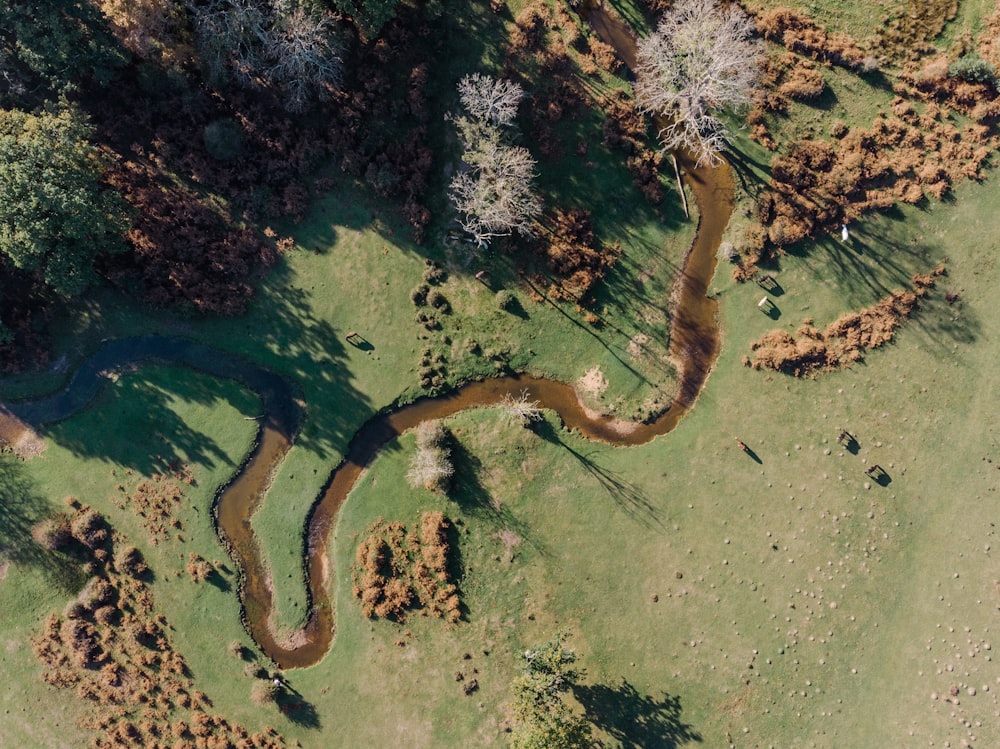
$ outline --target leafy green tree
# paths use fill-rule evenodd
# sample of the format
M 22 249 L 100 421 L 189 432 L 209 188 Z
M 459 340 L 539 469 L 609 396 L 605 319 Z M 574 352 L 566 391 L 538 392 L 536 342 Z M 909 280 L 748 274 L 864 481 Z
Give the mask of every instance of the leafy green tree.
M 567 633 L 560 633 L 547 642 L 525 651 L 523 655 L 522 673 L 513 682 L 511 712 L 516 724 L 510 739 L 511 749 L 585 749 L 593 744 L 591 726 L 584 716 L 574 712 L 562 697 L 582 674 L 572 667 L 576 657 L 574 652 L 564 648 Z
M 83 0 L 5 0 L 0 3 L 0 100 L 6 95 L 14 101 L 44 98 L 55 98 L 72 90 L 84 79 L 107 84 L 116 69 L 125 65 L 126 56 L 117 44 L 95 3 Z
M 395 14 L 399 0 L 335 0 L 334 5 L 345 14 L 350 16 L 357 28 L 366 39 L 374 39 L 383 27 Z
M 71 109 L 65 108 L 57 113 L 31 114 L 17 110 L 0 110 L 0 252 L 16 267 L 37 273 L 54 291 L 65 296 L 77 295 L 97 279 L 92 262 L 99 253 L 123 251 L 126 247 L 123 236 L 127 226 L 125 204 L 119 195 L 101 185 L 101 161 L 89 141 L 92 131 L 83 116 Z

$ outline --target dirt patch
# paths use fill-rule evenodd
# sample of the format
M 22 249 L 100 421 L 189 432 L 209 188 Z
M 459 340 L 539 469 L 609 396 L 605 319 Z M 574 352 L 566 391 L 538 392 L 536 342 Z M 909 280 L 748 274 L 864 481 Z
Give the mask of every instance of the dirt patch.
M 6 560 L 2 563 L 0 563 L 0 581 L 5 580 L 10 564 L 9 560 Z
M 625 437 L 633 433 L 641 426 L 641 422 L 633 422 L 613 417 L 601 411 L 589 407 L 580 399 L 578 394 L 579 406 L 588 420 L 600 422 L 602 427 L 620 437 Z
M 643 333 L 638 333 L 630 339 L 627 349 L 629 355 L 636 359 L 642 358 L 650 338 L 649 336 Z
M 45 443 L 29 425 L 18 418 L 5 407 L 0 404 L 0 449 L 11 452 L 24 460 L 40 455 L 45 449 Z
M 872 306 L 843 316 L 821 331 L 813 326 L 811 320 L 804 321 L 794 336 L 783 330 L 772 330 L 750 345 L 754 356 L 744 358 L 744 364 L 755 369 L 771 369 L 800 377 L 843 368 L 863 358 L 865 353 L 890 341 L 895 331 L 916 308 L 920 300 L 934 284 L 935 278 L 945 273 L 944 267 L 940 266 L 929 274 L 919 274 L 913 277 L 915 289 L 911 291 L 896 291 Z
M 590 396 L 599 397 L 605 392 L 608 386 L 608 382 L 601 371 L 599 366 L 595 366 L 587 371 L 584 376 L 577 380 L 577 385 L 578 389 Z
M 514 555 L 514 549 L 521 544 L 522 538 L 512 530 L 507 529 L 496 532 L 495 536 L 503 544 L 505 551 L 504 556 L 502 561 L 506 563 L 513 561 Z

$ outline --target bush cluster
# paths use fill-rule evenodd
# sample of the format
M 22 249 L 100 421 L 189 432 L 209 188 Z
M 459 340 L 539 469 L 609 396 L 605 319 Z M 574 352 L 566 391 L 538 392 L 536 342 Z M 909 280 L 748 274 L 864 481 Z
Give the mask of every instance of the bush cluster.
M 384 618 L 404 622 L 408 610 L 414 609 L 454 623 L 461 618 L 459 589 L 449 579 L 448 569 L 450 549 L 448 538 L 451 523 L 439 510 L 422 513 L 419 538 L 407 532 L 402 523 L 379 520 L 368 529 L 368 534 L 357 549 L 355 566 L 353 570 L 353 594 L 360 602 L 365 616 Z

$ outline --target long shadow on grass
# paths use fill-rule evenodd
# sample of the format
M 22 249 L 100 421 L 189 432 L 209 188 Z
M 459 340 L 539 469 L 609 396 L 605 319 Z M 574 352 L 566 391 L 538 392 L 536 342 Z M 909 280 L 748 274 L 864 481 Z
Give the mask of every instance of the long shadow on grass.
M 625 749 L 673 749 L 692 742 L 700 743 L 702 739 L 699 733 L 681 719 L 682 708 L 680 698 L 664 692 L 660 698 L 640 694 L 624 677 L 620 685 L 615 686 L 599 685 L 573 686 L 574 695 L 586 710 L 588 719 L 597 727 L 611 736 Z
M 757 197 L 761 191 L 768 186 L 771 171 L 770 166 L 755 159 L 751 154 L 740 149 L 732 142 L 728 142 L 726 150 L 721 153 L 738 179 L 743 190 L 753 197 Z
M 544 556 L 547 552 L 532 535 L 527 524 L 515 517 L 508 508 L 495 502 L 488 490 L 479 479 L 479 474 L 483 467 L 482 462 L 457 440 L 453 438 L 451 456 L 455 473 L 451 491 L 449 495 L 468 515 L 496 526 L 499 530 L 510 530 L 515 532 L 518 536 Z
M 314 705 L 306 700 L 299 694 L 293 690 L 287 688 L 278 694 L 275 701 L 281 713 L 291 722 L 302 727 L 317 730 L 321 728 L 321 722 L 317 711 Z
M 19 460 L 8 454 L 1 454 L 0 459 L 0 557 L 16 564 L 40 569 L 63 593 L 72 594 L 81 588 L 85 580 L 79 564 L 74 563 L 64 555 L 44 548 L 34 541 L 31 532 L 34 525 L 52 514 L 49 504 L 37 491 Z
M 588 333 L 594 338 L 624 367 L 644 383 L 651 384 L 645 377 L 616 352 L 614 348 L 609 344 L 597 333 L 585 324 L 569 315 L 559 304 L 544 294 L 542 289 L 540 289 L 530 280 L 525 279 L 525 283 L 533 292 L 543 299 L 555 310 L 561 314 L 582 330 Z
M 565 449 L 602 487 L 622 510 L 648 527 L 655 525 L 663 527 L 656 508 L 639 487 L 623 478 L 621 474 L 599 465 L 591 456 L 600 451 L 596 449 L 589 454 L 582 453 L 560 439 L 559 433 L 552 423 L 545 419 L 533 425 L 534 431 L 544 440 Z

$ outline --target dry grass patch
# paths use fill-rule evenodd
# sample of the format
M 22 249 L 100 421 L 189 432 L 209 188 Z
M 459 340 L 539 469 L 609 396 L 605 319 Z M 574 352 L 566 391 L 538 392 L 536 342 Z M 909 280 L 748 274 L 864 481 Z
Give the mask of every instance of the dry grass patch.
M 455 623 L 461 618 L 459 590 L 449 579 L 450 544 L 448 539 L 451 523 L 439 510 L 422 513 L 419 537 L 409 533 L 401 522 L 387 522 L 380 518 L 367 530 L 367 536 L 357 548 L 353 573 L 353 594 L 360 602 L 365 615 L 370 618 L 383 618 L 404 622 L 408 612 L 414 610 Z
M 181 508 L 184 495 L 184 487 L 194 485 L 195 480 L 188 466 L 178 461 L 167 463 L 161 460 L 163 469 L 149 477 L 136 476 L 128 468 L 124 473 L 125 479 L 116 486 L 117 492 L 110 500 L 120 509 L 130 508 L 141 520 L 150 537 L 150 543 L 155 545 L 160 541 L 165 540 L 170 533 L 183 530 L 183 522 L 174 514 Z
M 919 274 L 912 277 L 915 289 L 911 291 L 896 291 L 872 306 L 843 316 L 820 331 L 807 318 L 793 336 L 784 330 L 774 329 L 750 345 L 754 353 L 752 357 L 744 357 L 744 364 L 755 369 L 772 369 L 800 377 L 843 368 L 863 358 L 866 351 L 876 348 L 892 340 L 895 331 L 917 307 L 920 300 L 935 283 L 935 278 L 945 273 L 945 266 L 940 266 L 929 274 Z
M 93 706 L 81 721 L 81 727 L 95 732 L 90 745 L 96 749 L 135 747 L 255 747 L 275 749 L 286 745 L 283 738 L 270 727 L 257 734 L 210 711 L 212 701 L 196 688 L 185 659 L 173 646 L 168 619 L 156 611 L 151 589 L 140 579 L 146 568 L 140 553 L 112 530 L 103 517 L 88 506 L 76 504 L 75 513 L 58 520 L 67 524 L 92 576 L 75 601 L 71 601 L 63 615 L 49 614 L 32 642 L 34 654 L 43 666 L 42 680 L 59 689 L 72 689 L 76 697 Z

